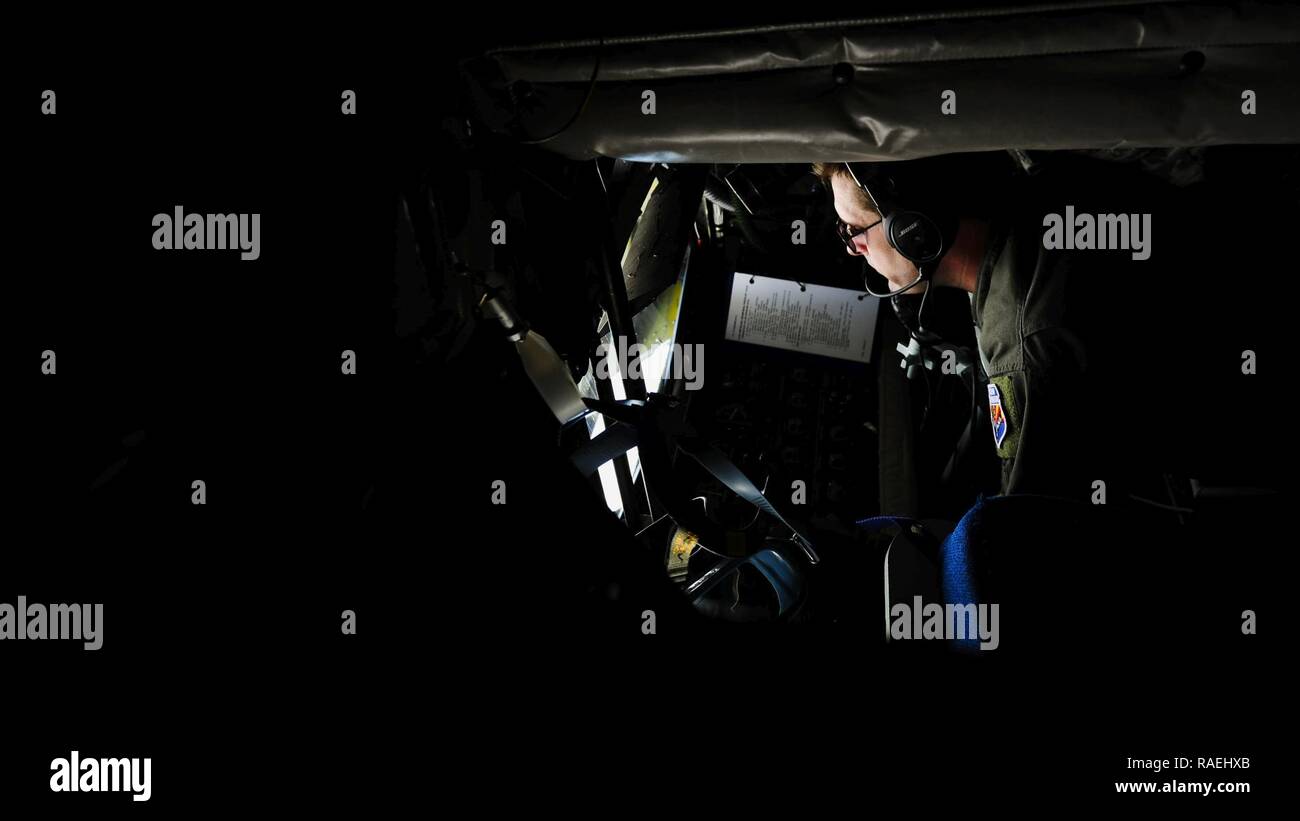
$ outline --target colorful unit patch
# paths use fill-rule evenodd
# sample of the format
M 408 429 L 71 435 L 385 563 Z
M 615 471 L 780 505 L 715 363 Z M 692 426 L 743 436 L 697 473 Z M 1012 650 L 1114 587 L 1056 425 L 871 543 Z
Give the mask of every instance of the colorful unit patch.
M 1008 430 L 1008 424 L 998 387 L 992 383 L 988 385 L 990 417 L 996 447 L 1001 447 Z

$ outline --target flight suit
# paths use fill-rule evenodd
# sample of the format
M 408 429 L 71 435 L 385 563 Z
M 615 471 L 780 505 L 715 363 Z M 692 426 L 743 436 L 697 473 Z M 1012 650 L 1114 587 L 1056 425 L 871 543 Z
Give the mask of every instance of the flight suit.
M 1128 415 L 1134 388 L 1123 381 L 1131 372 L 1124 360 L 1125 340 L 1143 325 L 1132 311 L 1132 300 L 1116 299 L 1117 283 L 1150 282 L 1166 269 L 1162 264 L 1133 261 L 1131 250 L 1064 250 L 1044 248 L 1044 214 L 1063 212 L 1065 206 L 1117 210 L 1115 197 L 1104 191 L 1101 197 L 1066 180 L 1024 180 L 1014 210 L 992 219 L 971 302 L 981 360 L 987 375 L 987 405 L 996 450 L 1002 461 L 1002 493 L 1033 493 L 1088 500 L 1096 480 L 1110 477 L 1109 467 L 1134 447 Z M 1121 204 L 1154 207 L 1139 198 L 1120 196 Z
M 987 402 L 995 447 L 1002 462 L 1002 493 L 1078 494 L 1069 492 L 1070 480 L 1061 475 L 1072 471 L 1077 453 L 1066 434 L 1077 425 L 1074 403 L 1081 401 L 1080 388 L 1088 357 L 1081 338 L 1061 323 L 1063 291 L 1068 272 L 1059 261 L 1038 260 L 1032 249 L 1033 237 L 1004 222 L 991 225 L 989 249 L 980 268 L 972 301 L 972 314 L 987 382 Z

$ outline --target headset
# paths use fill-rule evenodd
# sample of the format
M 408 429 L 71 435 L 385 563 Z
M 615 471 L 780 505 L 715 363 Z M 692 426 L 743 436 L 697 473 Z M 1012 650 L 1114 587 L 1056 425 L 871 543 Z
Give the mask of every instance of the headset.
M 868 282 L 867 263 L 864 258 L 863 286 L 867 295 L 883 299 L 888 298 L 895 313 L 914 340 L 912 355 L 919 357 L 921 345 L 934 345 L 941 341 L 938 336 L 926 330 L 921 320 L 930 288 L 926 288 L 919 301 L 919 307 L 915 308 L 899 297 L 922 283 L 928 283 L 950 244 L 948 238 L 951 233 L 941 229 L 939 221 L 920 211 L 903 207 L 899 204 L 894 176 L 883 174 L 874 167 L 868 170 L 854 168 L 855 164 L 846 162 L 844 166 L 859 189 L 864 192 L 883 221 L 882 227 L 888 242 L 902 256 L 917 267 L 918 277 L 914 282 L 898 290 L 881 293 L 874 290 Z M 909 376 L 914 376 L 917 371 L 909 366 Z
M 856 184 L 868 197 L 883 220 L 883 230 L 890 245 L 917 267 L 919 276 L 916 282 L 901 290 L 878 294 L 867 288 L 868 294 L 881 298 L 892 297 L 929 279 L 949 244 L 937 221 L 924 213 L 899 207 L 894 190 L 894 179 L 875 172 L 859 176 L 852 163 L 844 163 L 845 167 Z M 874 177 L 877 184 L 874 191 L 865 181 Z
M 870 287 L 864 270 L 863 285 L 867 295 L 889 299 L 896 315 L 912 338 L 907 346 L 898 345 L 908 379 L 922 378 L 925 384 L 927 397 L 921 423 L 922 429 L 928 416 L 932 391 L 926 372 L 926 350 L 938 347 L 958 352 L 960 374 L 970 372 L 971 420 L 944 472 L 944 481 L 952 473 L 959 453 L 969 436 L 977 410 L 976 381 L 979 371 L 969 351 L 944 344 L 941 336 L 924 328 L 922 316 L 931 288 L 927 286 L 917 305 L 913 295 L 899 296 L 921 284 L 929 282 L 956 233 L 956 219 L 951 215 L 937 219 L 926 213 L 901 206 L 896 191 L 895 176 L 883 174 L 874 167 L 859 174 L 852 163 L 845 162 L 845 167 L 853 180 L 867 196 L 883 221 L 883 228 L 887 241 L 899 254 L 916 266 L 919 278 L 897 291 L 878 293 Z

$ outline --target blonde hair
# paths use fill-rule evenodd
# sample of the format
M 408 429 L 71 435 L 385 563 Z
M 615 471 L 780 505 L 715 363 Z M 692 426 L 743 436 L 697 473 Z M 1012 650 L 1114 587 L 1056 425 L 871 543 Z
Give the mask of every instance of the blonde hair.
M 832 162 L 828 163 L 816 162 L 812 164 L 812 173 L 829 189 L 835 176 L 841 174 L 848 174 L 847 164 L 840 162 Z M 867 196 L 855 184 L 854 189 L 854 198 L 861 207 L 874 214 L 878 214 L 877 209 Z
M 812 173 L 828 186 L 835 175 L 846 172 L 847 170 L 844 163 L 838 162 L 825 163 L 821 162 L 816 162 L 812 164 Z

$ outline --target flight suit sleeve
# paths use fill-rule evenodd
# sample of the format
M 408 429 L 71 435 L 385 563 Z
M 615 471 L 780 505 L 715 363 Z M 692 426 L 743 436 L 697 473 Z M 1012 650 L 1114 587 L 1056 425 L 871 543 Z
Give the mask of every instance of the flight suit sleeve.
M 1002 494 L 1029 493 L 1081 498 L 1089 489 L 1089 449 L 1095 426 L 1089 418 L 1086 347 L 1066 318 L 1067 293 L 1072 276 L 1078 276 L 1078 260 L 1042 247 L 1035 220 L 996 230 L 989 254 L 981 267 L 973 304 L 982 356 L 988 374 L 987 405 L 995 447 L 1002 462 Z
M 1026 180 L 1016 189 L 1015 206 L 999 216 L 979 271 L 971 305 L 989 381 L 990 404 L 996 390 L 1007 427 L 996 448 L 1003 461 L 1002 492 L 1047 494 L 1088 500 L 1098 480 L 1123 484 L 1146 465 L 1154 436 L 1169 436 L 1172 421 L 1188 413 L 1170 402 L 1173 394 L 1196 384 L 1195 374 L 1169 362 L 1189 360 L 1187 352 L 1213 314 L 1190 309 L 1189 264 L 1203 256 L 1190 226 L 1197 207 L 1161 190 L 1131 192 L 1111 184 L 1115 178 L 1089 163 L 1080 173 L 1044 174 Z M 1151 217 L 1159 244 L 1151 259 L 1138 258 L 1130 248 L 1065 248 L 1044 243 L 1045 215 L 1063 216 L 1072 209 L 1074 214 L 1136 213 Z M 1158 330 L 1176 316 L 1186 329 L 1182 333 Z M 1170 458 L 1177 456 L 1178 437 L 1172 437 Z M 1198 433 L 1188 428 L 1183 441 Z
M 1089 400 L 1080 343 L 1068 330 L 1054 327 L 1025 338 L 1025 367 L 989 376 L 990 415 L 994 425 L 995 444 L 1002 463 L 1002 494 L 1038 494 L 1076 498 L 1086 498 L 1093 480 L 1089 468 L 1093 455 L 1095 424 L 1089 417 Z M 1001 443 L 996 442 L 998 420 L 994 404 L 1000 400 L 1004 429 Z

